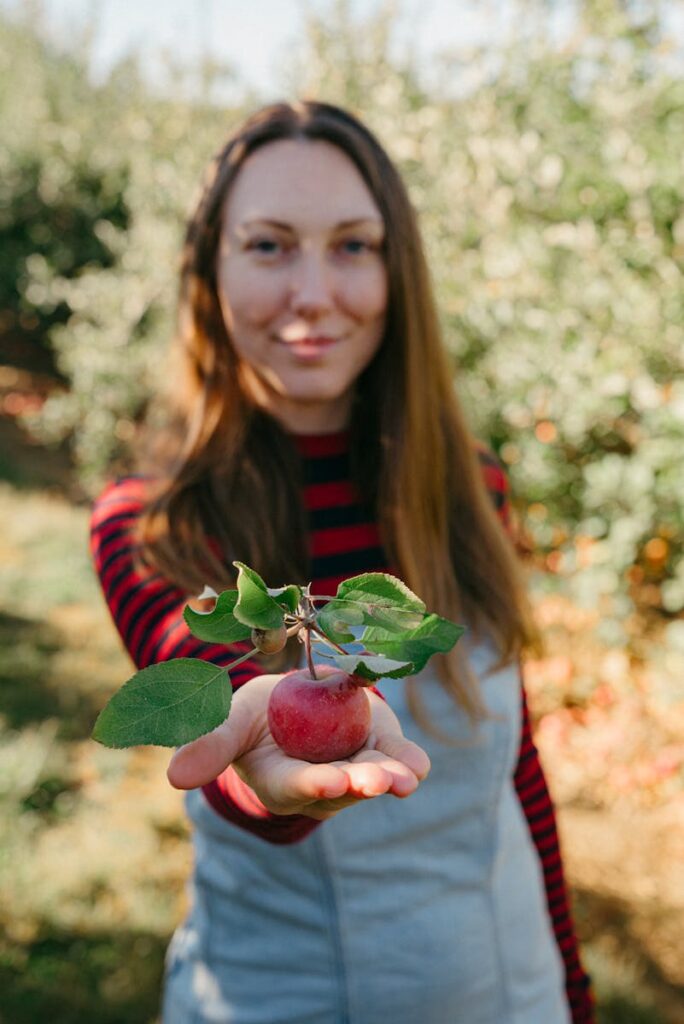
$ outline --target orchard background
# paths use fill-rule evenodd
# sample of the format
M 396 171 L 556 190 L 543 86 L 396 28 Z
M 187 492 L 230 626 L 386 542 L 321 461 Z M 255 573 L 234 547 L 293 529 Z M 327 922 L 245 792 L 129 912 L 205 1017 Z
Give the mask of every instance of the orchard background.
M 352 107 L 368 121 L 400 165 L 420 213 L 447 340 L 458 366 L 455 381 L 476 432 L 495 448 L 511 476 L 521 548 L 548 649 L 526 668 L 538 739 L 556 801 L 578 925 L 605 1024 L 674 1024 L 684 993 L 680 927 L 684 908 L 684 471 L 684 51 L 666 27 L 666 2 L 577 1 L 573 31 L 560 42 L 545 30 L 550 0 L 512 0 L 511 33 L 500 43 L 443 55 L 427 77 L 391 44 L 400 4 L 359 20 L 345 2 L 332 3 L 325 17 L 312 14 L 297 52 L 283 54 L 283 96 L 314 96 Z M 232 125 L 262 101 L 215 62 L 169 70 L 173 99 L 149 84 L 134 56 L 122 61 L 98 87 L 88 79 L 88 34 L 61 50 L 45 32 L 34 4 L 16 13 L 0 12 L 0 545 L 4 566 L 0 600 L 0 1023 L 30 1024 L 48 1014 L 54 1023 L 151 1024 L 156 1020 L 163 951 L 184 909 L 190 847 L 180 797 L 165 783 L 166 752 L 149 748 L 111 752 L 88 739 L 97 712 L 132 670 L 104 608 L 87 555 L 88 503 L 108 473 L 124 469 L 172 331 L 180 239 L 202 170 Z M 236 99 L 230 106 L 218 98 L 230 78 Z

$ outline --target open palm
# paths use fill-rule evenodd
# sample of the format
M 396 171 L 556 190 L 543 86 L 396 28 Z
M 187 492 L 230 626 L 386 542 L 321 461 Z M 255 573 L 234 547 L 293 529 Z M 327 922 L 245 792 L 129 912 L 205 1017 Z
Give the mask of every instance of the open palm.
M 370 690 L 365 690 L 371 706 L 371 729 L 366 745 L 349 759 L 325 764 L 315 764 L 289 757 L 276 744 L 268 728 L 267 709 L 271 692 L 282 676 L 269 674 L 256 677 L 235 692 L 229 717 L 217 729 L 178 749 L 170 762 L 167 775 L 172 785 L 179 789 L 191 789 L 208 783 L 231 766 L 271 812 L 281 814 L 302 814 L 324 820 L 357 801 L 387 794 L 402 798 L 410 795 L 429 772 L 430 764 L 426 752 L 403 736 L 398 719 L 386 703 Z

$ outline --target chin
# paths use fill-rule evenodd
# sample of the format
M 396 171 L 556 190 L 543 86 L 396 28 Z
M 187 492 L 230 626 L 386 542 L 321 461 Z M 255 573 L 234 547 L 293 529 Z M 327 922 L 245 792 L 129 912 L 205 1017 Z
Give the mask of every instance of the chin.
M 282 396 L 290 401 L 307 405 L 313 405 L 330 402 L 336 402 L 342 399 L 349 389 L 349 385 L 345 386 L 334 386 L 323 381 L 312 380 L 307 382 L 307 386 L 305 387 L 295 385 L 283 388 Z

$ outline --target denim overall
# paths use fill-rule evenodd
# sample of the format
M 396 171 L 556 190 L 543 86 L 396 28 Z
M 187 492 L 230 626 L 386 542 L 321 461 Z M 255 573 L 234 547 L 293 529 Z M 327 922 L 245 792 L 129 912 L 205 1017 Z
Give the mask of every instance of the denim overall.
M 492 715 L 474 730 L 428 666 L 419 678 L 424 704 L 433 721 L 464 742 L 452 747 L 433 739 L 417 725 L 407 709 L 404 680 L 382 680 L 380 687 L 407 735 L 426 749 L 432 761 L 431 773 L 410 798 L 379 797 L 344 810 L 298 843 L 281 846 L 272 845 L 226 822 L 212 809 L 199 789 L 186 794 L 186 807 L 194 826 L 195 866 L 190 888 L 192 906 L 187 920 L 176 930 L 167 953 L 162 1024 L 567 1024 L 570 1018 L 564 993 L 563 969 L 547 911 L 540 863 L 512 782 L 520 739 L 519 676 L 514 665 L 484 678 L 495 657 L 492 649 L 483 644 L 467 651 Z

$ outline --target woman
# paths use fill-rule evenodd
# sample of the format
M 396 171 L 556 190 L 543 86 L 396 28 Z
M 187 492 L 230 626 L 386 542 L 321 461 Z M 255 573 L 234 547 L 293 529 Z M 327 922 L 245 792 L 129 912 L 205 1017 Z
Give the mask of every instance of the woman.
M 313 582 L 313 593 L 332 594 L 341 580 L 364 571 L 393 571 L 438 612 L 469 626 L 456 650 L 410 681 L 387 680 L 371 694 L 373 728 L 367 750 L 334 765 L 310 765 L 281 755 L 268 734 L 264 708 L 281 671 L 300 659 L 296 643 L 283 664 L 246 662 L 231 675 L 236 691 L 230 716 L 220 728 L 175 752 L 168 771 L 171 784 L 186 791 L 195 849 L 191 913 L 174 935 L 166 963 L 163 1024 L 197 1022 L 349 1024 L 543 1024 L 593 1021 L 592 1003 L 570 920 L 551 802 L 531 737 L 518 665 L 534 634 L 512 547 L 506 535 L 507 483 L 496 458 L 471 438 L 459 410 L 441 340 L 416 219 L 398 173 L 377 140 L 351 114 L 327 104 L 309 102 L 265 107 L 240 126 L 214 161 L 187 233 L 182 270 L 178 343 L 181 371 L 170 395 L 172 412 L 146 473 L 108 485 L 93 514 L 93 555 L 114 620 L 137 667 L 183 655 L 227 664 L 242 648 L 204 644 L 190 636 L 181 615 L 185 603 L 207 583 L 219 590 L 234 586 L 233 558 L 249 563 L 272 585 Z

